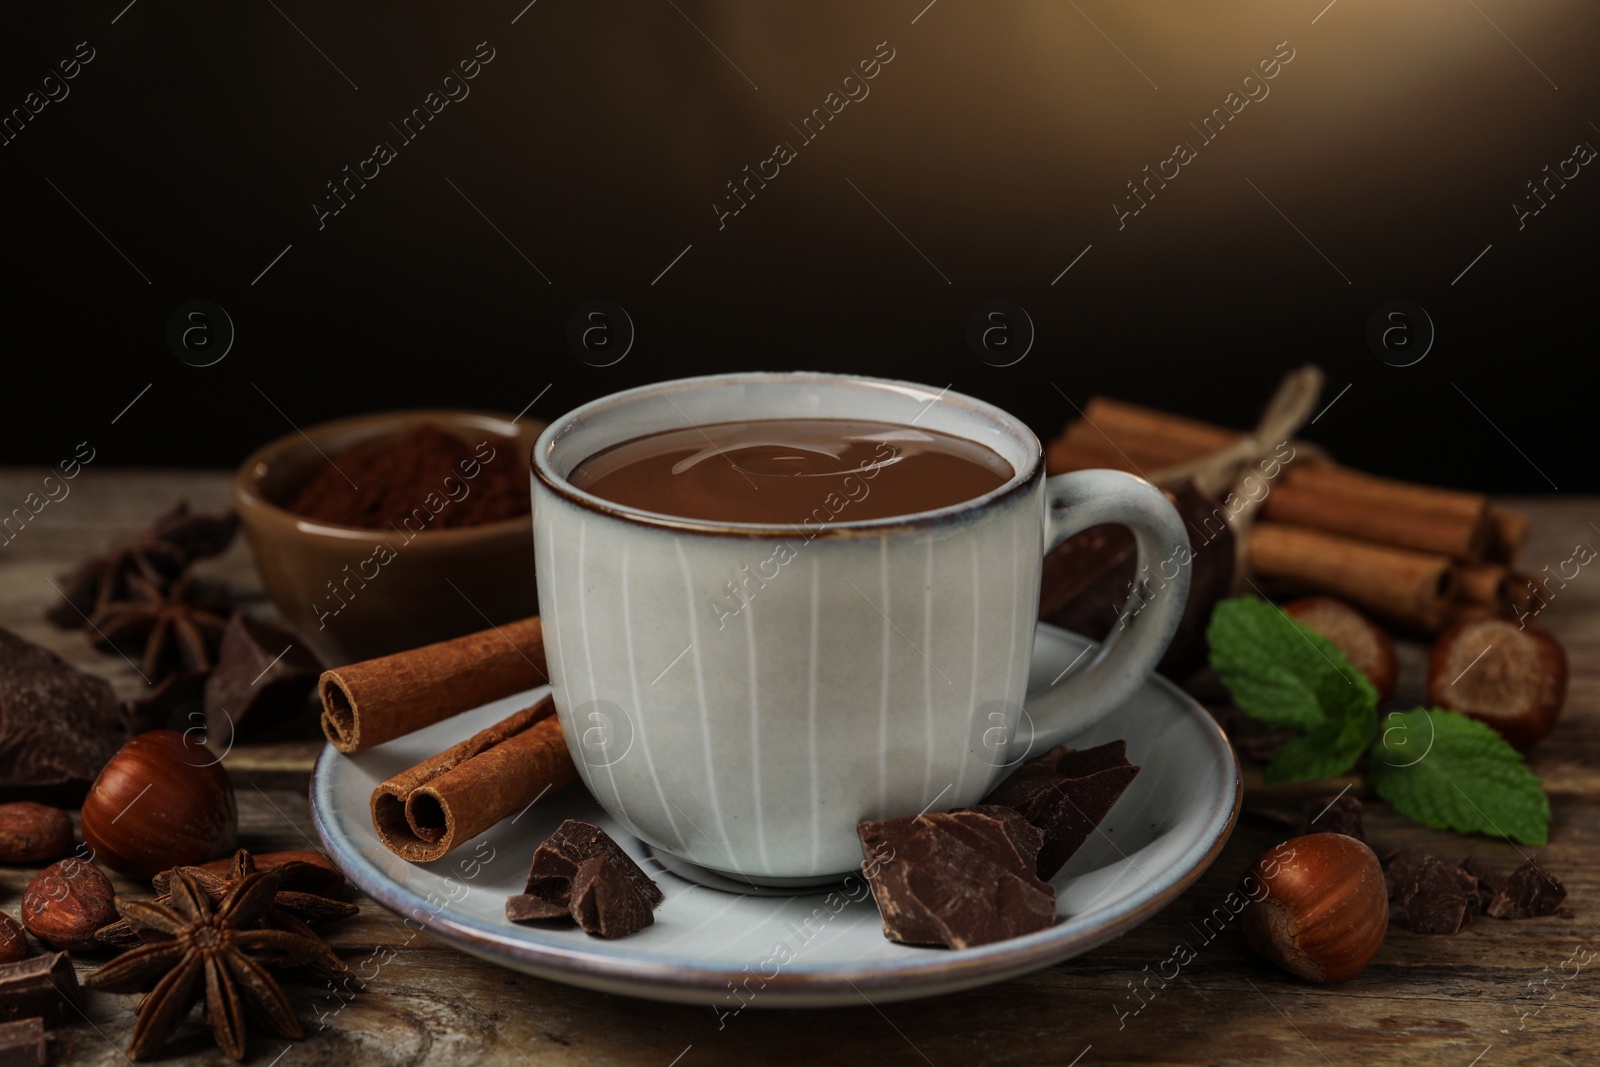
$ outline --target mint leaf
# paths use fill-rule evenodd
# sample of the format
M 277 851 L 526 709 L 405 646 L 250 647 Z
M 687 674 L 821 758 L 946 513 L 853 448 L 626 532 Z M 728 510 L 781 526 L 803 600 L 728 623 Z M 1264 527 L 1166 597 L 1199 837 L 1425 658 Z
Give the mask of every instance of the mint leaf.
M 1318 781 L 1339 776 L 1351 769 L 1372 742 L 1376 733 L 1376 718 L 1370 710 L 1340 719 L 1329 719 L 1312 728 L 1306 735 L 1288 742 L 1276 751 L 1265 769 L 1265 780 L 1274 785 L 1292 781 Z
M 1434 828 L 1508 836 L 1531 846 L 1546 845 L 1551 809 L 1537 776 L 1527 768 L 1521 756 L 1494 729 L 1453 711 L 1419 709 L 1403 713 L 1390 713 L 1382 722 L 1383 730 L 1368 765 L 1368 780 L 1377 793 L 1404 816 Z
M 1217 604 L 1207 631 L 1211 666 L 1218 672 L 1236 704 L 1254 718 L 1274 728 L 1309 732 L 1329 719 L 1340 722 L 1370 714 L 1377 704 L 1377 695 L 1371 684 L 1329 640 L 1294 620 L 1272 604 L 1252 598 L 1237 598 Z

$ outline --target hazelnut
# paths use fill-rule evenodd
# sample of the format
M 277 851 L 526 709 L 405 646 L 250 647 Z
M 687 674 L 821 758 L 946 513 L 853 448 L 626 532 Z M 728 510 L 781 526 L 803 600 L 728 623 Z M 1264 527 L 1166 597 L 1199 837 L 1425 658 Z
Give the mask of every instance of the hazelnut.
M 1282 606 L 1285 613 L 1325 637 L 1350 659 L 1353 665 L 1365 675 L 1377 691 L 1380 702 L 1389 699 L 1398 678 L 1398 664 L 1393 643 L 1386 633 L 1351 605 L 1332 597 L 1314 596 L 1294 600 Z
M 1428 672 L 1428 700 L 1433 705 L 1462 712 L 1495 728 L 1516 748 L 1526 748 L 1546 736 L 1555 725 L 1565 701 L 1568 678 L 1567 656 L 1561 645 L 1543 631 L 1501 619 L 1481 619 L 1462 622 L 1443 633 L 1432 648 Z
M 69 814 L 64 810 L 28 801 L 0 804 L 0 863 L 26 864 L 53 861 L 71 853 L 74 841 L 73 828 Z
M 171 867 L 197 864 L 233 849 L 237 827 L 237 808 L 230 775 L 203 744 L 173 730 L 155 730 L 134 737 L 104 766 L 85 799 L 81 820 L 82 836 L 99 860 L 125 875 L 146 879 Z
M 0 964 L 14 962 L 32 955 L 32 948 L 27 939 L 23 927 L 8 914 L 0 911 Z
M 1382 869 L 1376 854 L 1364 843 L 1340 833 L 1318 833 L 1291 839 L 1266 852 L 1249 872 L 1265 890 L 1253 897 L 1240 916 L 1241 928 L 1252 947 L 1267 960 L 1307 980 L 1322 983 L 1342 982 L 1361 972 L 1381 948 L 1388 924 L 1388 893 Z
M 36 875 L 25 890 L 21 907 L 22 924 L 43 942 L 58 949 L 74 952 L 97 950 L 104 947 L 94 936 L 95 931 L 117 919 L 113 889 L 108 878 L 93 864 L 76 856 L 54 863 Z

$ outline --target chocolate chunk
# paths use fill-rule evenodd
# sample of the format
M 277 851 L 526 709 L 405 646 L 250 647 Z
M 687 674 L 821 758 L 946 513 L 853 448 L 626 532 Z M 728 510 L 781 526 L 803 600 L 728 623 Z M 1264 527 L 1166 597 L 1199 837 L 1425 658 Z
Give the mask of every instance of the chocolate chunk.
M 1051 927 L 1055 918 L 1055 889 L 1036 875 L 1037 853 L 1044 840 L 1043 833 L 1010 807 L 984 805 L 945 814 L 931 814 L 880 821 L 864 820 L 857 827 L 868 860 L 866 875 L 881 913 L 885 937 L 899 942 L 966 948 L 1008 939 Z
M 545 879 L 566 879 L 569 883 L 585 860 L 601 857 L 611 860 L 625 876 L 629 878 L 652 905 L 659 904 L 663 898 L 660 889 L 600 827 L 578 820 L 568 819 L 535 851 L 525 892 L 533 892 L 539 882 Z
M 84 789 L 130 736 L 129 723 L 109 684 L 73 668 L 51 652 L 0 627 L 0 796 L 31 796 L 39 787 L 63 785 Z
M 523 894 L 507 898 L 506 918 L 514 922 L 545 920 L 570 917 L 588 932 L 607 937 L 623 936 L 654 922 L 648 911 L 664 899 L 660 889 L 601 828 L 579 820 L 568 819 L 536 849 Z M 586 862 L 604 860 L 605 871 L 591 870 L 579 884 Z M 634 901 L 642 902 L 648 918 L 642 923 L 633 915 Z M 630 887 L 624 895 L 614 885 L 619 879 Z
M 126 702 L 125 709 L 132 723 L 133 730 L 138 733 L 154 729 L 168 728 L 183 731 L 202 724 L 202 700 L 207 678 L 206 671 L 181 671 L 167 676 L 136 699 Z
M 1037 872 L 1042 880 L 1052 879 L 1105 818 L 1141 768 L 1127 763 L 1125 741 L 1120 740 L 1080 751 L 1061 745 L 1027 762 L 991 792 L 982 803 L 1015 809 L 1043 833 L 1043 844 L 1038 853 Z
M 1365 842 L 1363 823 L 1363 805 L 1359 798 L 1347 791 L 1335 797 L 1326 797 L 1305 805 L 1305 824 L 1300 831 L 1301 835 L 1323 832 L 1340 833 Z
M 1487 907 L 1485 912 L 1492 918 L 1514 920 L 1550 916 L 1564 913 L 1561 906 L 1568 895 L 1564 885 L 1540 865 L 1536 858 L 1531 857 L 1506 878 Z
M 624 870 L 607 857 L 600 856 L 586 860 L 580 865 L 571 882 L 570 915 L 586 933 L 610 939 L 632 934 L 653 924 L 653 905 Z
M 0 1022 L 39 1016 L 52 1023 L 81 1019 L 82 990 L 68 953 L 63 951 L 41 955 L 10 963 L 0 964 Z
M 48 1050 L 42 1017 L 33 1017 L 0 1024 L 0 1067 L 40 1067 L 47 1062 Z
M 1432 856 L 1424 856 L 1409 865 L 1399 889 L 1399 900 L 1411 929 L 1417 933 L 1453 935 L 1470 925 L 1476 906 L 1477 881 L 1473 876 Z
M 255 734 L 302 711 L 324 668 L 320 661 L 295 634 L 239 612 L 234 614 L 224 630 L 216 666 L 203 688 L 207 744 L 223 752 L 234 738 Z

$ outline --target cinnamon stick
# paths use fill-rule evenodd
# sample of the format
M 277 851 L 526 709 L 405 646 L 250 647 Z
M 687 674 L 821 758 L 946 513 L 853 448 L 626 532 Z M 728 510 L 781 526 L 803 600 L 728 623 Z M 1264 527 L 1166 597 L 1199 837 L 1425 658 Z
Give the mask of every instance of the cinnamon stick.
M 1309 528 L 1282 523 L 1258 522 L 1249 539 L 1250 566 L 1259 574 L 1298 591 L 1326 593 L 1340 597 L 1399 624 L 1430 634 L 1439 631 L 1446 623 L 1456 598 L 1458 577 L 1454 563 L 1448 557 L 1377 545 Z
M 1384 544 L 1467 560 L 1481 560 L 1490 536 L 1486 497 L 1383 478 L 1333 465 L 1290 464 L 1286 466 L 1262 505 L 1262 517 L 1269 521 L 1289 522 Z
M 1525 514 L 1491 504 L 1487 510 L 1491 534 L 1486 554 L 1487 560 L 1508 565 L 1515 564 L 1528 533 L 1528 519 Z
M 1511 602 L 1510 593 L 1510 569 L 1502 564 L 1485 563 L 1467 565 L 1461 568 L 1461 599 L 1468 603 L 1484 605 L 1497 614 L 1509 611 Z
M 321 724 L 328 741 L 345 754 L 354 754 L 489 702 L 548 682 L 540 618 L 534 617 L 430 645 L 329 670 L 323 673 L 318 686 L 323 706 Z
M 579 775 L 567 748 L 551 696 L 381 783 L 371 795 L 373 824 L 383 844 L 400 857 L 413 862 L 431 862 L 545 795 L 573 781 Z
M 1096 395 L 1090 399 L 1084 410 L 1084 418 L 1068 427 L 1067 434 L 1074 443 L 1108 442 L 1125 452 L 1141 465 L 1162 466 L 1185 462 L 1230 447 L 1243 436 L 1238 432 L 1163 411 Z
M 1103 441 L 1098 444 L 1068 441 L 1064 433 L 1050 442 L 1045 448 L 1046 472 L 1052 475 L 1074 470 L 1101 468 L 1120 470 L 1136 473 L 1145 466 L 1142 462 L 1137 463 L 1129 457 L 1119 454 Z

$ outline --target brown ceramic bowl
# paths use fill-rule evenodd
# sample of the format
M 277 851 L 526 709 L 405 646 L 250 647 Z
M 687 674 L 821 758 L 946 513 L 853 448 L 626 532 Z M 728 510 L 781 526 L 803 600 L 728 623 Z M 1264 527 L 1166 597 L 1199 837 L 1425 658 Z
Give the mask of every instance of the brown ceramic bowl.
M 255 452 L 243 463 L 234 480 L 234 500 L 266 591 L 289 625 L 311 643 L 330 666 L 424 645 L 537 613 L 531 521 L 527 515 L 477 526 L 402 532 L 333 525 L 291 514 L 282 506 L 339 451 L 399 436 L 416 424 L 433 423 L 474 445 L 488 434 L 516 441 L 516 469 L 526 472 L 528 457 L 544 422 L 485 412 L 421 410 L 372 414 L 337 420 L 285 435 Z M 383 561 L 385 544 L 393 556 Z

